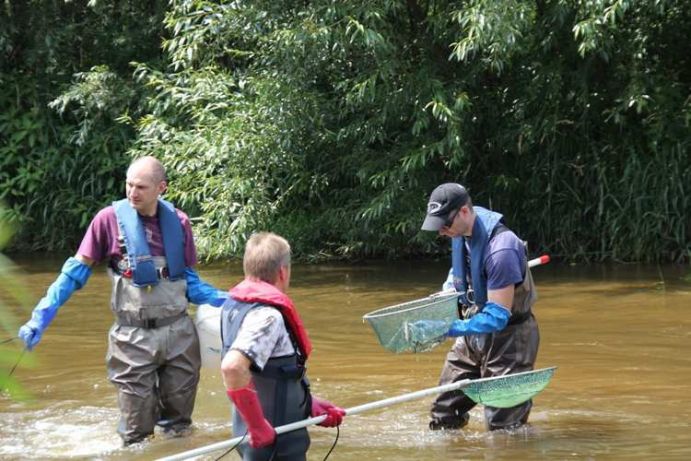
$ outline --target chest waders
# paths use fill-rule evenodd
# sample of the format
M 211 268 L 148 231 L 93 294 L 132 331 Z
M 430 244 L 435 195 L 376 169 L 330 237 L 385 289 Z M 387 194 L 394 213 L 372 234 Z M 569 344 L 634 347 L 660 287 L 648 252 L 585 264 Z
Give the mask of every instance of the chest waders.
M 270 358 L 263 369 L 259 371 L 253 364 L 250 369 L 255 387 L 266 419 L 275 427 L 302 420 L 310 416 L 311 410 L 311 397 L 309 391 L 309 384 L 305 375 L 305 368 L 298 353 L 287 356 Z M 304 461 L 310 444 L 310 439 L 306 427 L 294 431 L 278 435 L 274 445 L 259 449 L 251 448 L 247 442 L 240 445 L 238 449 L 244 461 Z M 238 334 L 245 316 L 253 309 L 266 306 L 261 303 L 247 303 L 235 300 L 231 296 L 224 305 L 221 320 L 221 331 L 223 347 L 222 356 L 227 353 Z M 241 436 L 247 432 L 247 427 L 237 411 L 233 411 L 232 422 L 234 435 Z M 286 325 L 289 335 L 293 338 L 291 330 Z
M 116 321 L 110 330 L 107 363 L 108 377 L 118 390 L 118 402 L 121 414 L 118 431 L 125 444 L 135 443 L 151 435 L 156 425 L 161 426 L 168 435 L 182 434 L 190 427 L 201 363 L 198 338 L 192 321 L 187 314 L 186 282 L 182 272 L 184 268 L 171 268 L 171 258 L 150 256 L 143 228 L 139 219 L 127 203 L 116 202 L 115 207 L 120 231 L 126 244 L 124 260 L 136 262 L 135 266 L 112 265 L 108 270 L 112 283 L 111 306 Z M 158 211 L 166 252 L 177 252 L 174 266 L 178 266 L 184 250 L 180 221 L 175 214 L 176 225 L 172 218 L 175 211 L 160 205 Z M 169 230 L 172 224 L 181 229 L 179 233 Z M 138 269 L 144 272 L 138 276 Z
M 515 287 L 513 303 L 511 307 L 512 315 L 506 328 L 496 333 L 462 336 L 457 338 L 447 356 L 439 381 L 440 385 L 456 382 L 465 379 L 475 379 L 533 370 L 539 344 L 539 330 L 531 309 L 538 297 L 526 257 L 523 282 Z M 465 245 L 462 238 L 452 244 L 452 270 L 454 274 L 454 284 L 458 291 L 475 294 L 473 301 L 481 308 L 487 300 L 486 275 L 484 271 L 484 256 L 491 238 L 508 229 L 501 222 L 501 215 L 475 206 L 477 216 L 470 245 L 470 257 L 467 258 Z M 464 427 L 468 421 L 468 412 L 477 404 L 460 392 L 450 392 L 440 394 L 432 404 L 430 428 L 436 429 Z M 515 407 L 502 409 L 486 406 L 484 410 L 487 428 L 491 430 L 516 427 L 526 423 L 533 404 L 530 400 Z M 461 295 L 460 302 L 472 304 L 471 300 Z M 470 259 L 470 267 L 465 263 Z

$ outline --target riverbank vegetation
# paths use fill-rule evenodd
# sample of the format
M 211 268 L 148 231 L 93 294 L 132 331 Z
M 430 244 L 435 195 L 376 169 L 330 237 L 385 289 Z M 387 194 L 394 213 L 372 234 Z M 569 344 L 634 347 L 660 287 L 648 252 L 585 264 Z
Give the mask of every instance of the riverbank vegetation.
M 531 255 L 544 251 L 568 260 L 661 261 L 688 262 L 691 254 L 691 129 L 691 64 L 686 41 L 691 31 L 691 11 L 673 1 L 504 1 L 374 0 L 369 2 L 207 1 L 27 1 L 3 3 L 0 14 L 0 195 L 21 230 L 12 247 L 19 250 L 74 249 L 94 211 L 122 195 L 124 171 L 132 156 L 150 154 L 161 158 L 170 170 L 170 199 L 193 217 L 200 252 L 212 259 L 239 255 L 249 233 L 268 228 L 288 237 L 299 255 L 309 258 L 423 257 L 448 251 L 448 243 L 419 231 L 429 193 L 439 182 L 456 181 L 468 186 L 475 203 L 501 211 L 512 228 L 530 243 Z

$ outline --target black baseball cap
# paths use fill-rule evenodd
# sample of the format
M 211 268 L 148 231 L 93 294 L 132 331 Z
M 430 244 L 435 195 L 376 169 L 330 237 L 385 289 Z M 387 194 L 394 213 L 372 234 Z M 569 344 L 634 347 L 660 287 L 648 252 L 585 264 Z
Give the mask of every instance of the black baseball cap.
M 427 206 L 427 213 L 421 229 L 427 231 L 437 231 L 447 224 L 450 214 L 455 211 L 468 202 L 469 196 L 466 190 L 462 185 L 455 183 L 444 183 L 435 188 L 430 197 Z

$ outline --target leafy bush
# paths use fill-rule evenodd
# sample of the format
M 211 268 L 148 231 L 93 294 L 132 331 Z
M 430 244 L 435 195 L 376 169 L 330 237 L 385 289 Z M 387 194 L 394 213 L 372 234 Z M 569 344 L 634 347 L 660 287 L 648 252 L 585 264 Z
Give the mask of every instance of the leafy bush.
M 13 241 L 13 248 L 21 250 L 73 250 L 90 219 L 99 208 L 122 194 L 125 168 L 131 159 L 126 152 L 135 131 L 125 123 L 128 114 L 136 117 L 140 94 L 131 76 L 130 61 L 138 58 L 154 61 L 160 57 L 158 46 L 166 2 L 103 2 L 85 1 L 58 2 L 37 0 L 24 2 L 6 2 L 0 10 L 0 136 L 0 196 L 9 208 L 8 215 L 21 226 Z
M 212 259 L 240 254 L 248 234 L 267 228 L 286 235 L 300 255 L 321 258 L 401 257 L 447 253 L 449 244 L 419 231 L 428 194 L 441 181 L 459 181 L 468 187 L 476 203 L 498 209 L 535 252 L 546 251 L 569 260 L 688 261 L 691 254 L 689 128 L 691 109 L 688 37 L 691 12 L 674 2 L 594 1 L 585 2 L 497 0 L 431 1 L 308 2 L 175 0 L 164 14 L 161 2 L 155 2 L 152 15 L 140 15 L 148 6 L 133 2 L 117 12 L 103 2 L 90 2 L 85 14 L 72 6 L 60 5 L 65 27 L 25 12 L 28 24 L 40 24 L 38 37 L 80 38 L 87 64 L 65 55 L 64 47 L 33 45 L 33 64 L 58 55 L 74 79 L 31 110 L 25 105 L 6 117 L 0 145 L 13 153 L 1 190 L 18 217 L 37 228 L 41 222 L 74 236 L 77 222 L 93 212 L 75 193 L 88 177 L 71 182 L 59 175 L 49 183 L 51 193 L 65 185 L 64 204 L 74 216 L 62 224 L 54 202 L 44 211 L 29 204 L 44 172 L 59 170 L 65 162 L 75 173 L 90 169 L 117 181 L 112 186 L 92 183 L 94 203 L 120 193 L 117 176 L 132 155 L 155 154 L 170 168 L 170 198 L 192 215 L 201 253 Z M 2 78 L 16 86 L 21 101 L 33 100 L 24 84 L 28 63 L 20 72 L 2 67 Z M 0 48 L 13 57 L 15 28 L 0 32 Z M 48 101 L 66 117 L 59 123 L 42 108 Z M 102 44 L 113 38 L 123 46 L 106 46 L 112 56 L 83 43 Z M 77 19 L 105 27 L 85 32 L 74 28 Z M 162 55 L 140 45 L 163 38 Z M 46 245 L 47 234 L 28 234 L 34 247 Z M 74 162 L 58 156 L 51 149 L 73 152 Z M 30 133 L 40 141 L 41 151 L 29 148 Z M 125 63 L 137 61 L 133 80 Z M 54 66 L 42 76 L 62 76 Z M 21 105 L 8 102 L 6 114 Z M 39 3 L 49 11 L 56 3 Z
M 202 251 L 211 257 L 238 254 L 248 233 L 267 227 L 285 233 L 302 253 L 324 257 L 403 256 L 447 250 L 418 231 L 427 195 L 439 181 L 460 181 L 470 188 L 476 202 L 499 209 L 535 250 L 552 252 L 569 259 L 688 260 L 689 166 L 688 154 L 689 78 L 682 65 L 688 60 L 679 31 L 688 30 L 689 13 L 670 2 L 564 2 L 394 2 L 385 0 L 364 3 L 319 1 L 297 7 L 291 2 L 238 2 L 222 5 L 199 1 L 175 2 L 165 21 L 172 36 L 164 43 L 173 70 L 157 72 L 142 64 L 138 75 L 153 91 L 150 115 L 141 120 L 135 154 L 154 152 L 176 167 L 176 198 L 195 211 Z

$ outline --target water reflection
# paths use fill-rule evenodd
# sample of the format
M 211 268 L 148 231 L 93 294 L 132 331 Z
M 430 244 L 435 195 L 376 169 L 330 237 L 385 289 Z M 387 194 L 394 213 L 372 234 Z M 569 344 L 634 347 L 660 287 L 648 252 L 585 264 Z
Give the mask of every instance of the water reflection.
M 569 267 L 552 265 L 534 269 L 540 297 L 536 309 L 542 340 L 537 367 L 560 366 L 548 388 L 536 398 L 530 425 L 515 432 L 486 432 L 480 406 L 472 411 L 470 425 L 461 431 L 443 433 L 427 431 L 427 410 L 432 397 L 346 418 L 336 449 L 329 459 L 337 460 L 530 459 L 687 459 L 691 456 L 690 407 L 691 357 L 686 353 L 691 335 L 691 289 L 684 267 L 608 266 Z M 106 336 L 112 318 L 108 308 L 109 283 L 103 271 L 97 270 L 87 286 L 63 308 L 36 351 L 37 367 L 20 369 L 15 373 L 35 399 L 29 402 L 14 402 L 0 397 L 0 459 L 153 459 L 230 438 L 229 408 L 217 371 L 204 370 L 194 417 L 196 430 L 190 438 L 168 440 L 160 436 L 147 445 L 123 449 L 115 430 L 118 415 L 114 390 L 107 381 L 105 368 Z M 315 392 L 347 408 L 437 385 L 438 375 L 449 343 L 424 354 L 393 354 L 382 348 L 361 316 L 378 308 L 422 297 L 437 290 L 447 270 L 446 263 L 385 263 L 348 265 L 295 266 L 291 293 L 305 321 L 315 347 L 309 370 Z M 29 272 L 27 277 L 36 301 L 54 277 L 61 260 L 18 262 Z M 225 288 L 241 279 L 239 264 L 202 267 L 202 276 Z M 309 460 L 322 460 L 336 438 L 334 429 L 313 428 Z M 234 454 L 223 459 L 238 459 Z

